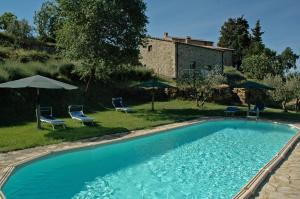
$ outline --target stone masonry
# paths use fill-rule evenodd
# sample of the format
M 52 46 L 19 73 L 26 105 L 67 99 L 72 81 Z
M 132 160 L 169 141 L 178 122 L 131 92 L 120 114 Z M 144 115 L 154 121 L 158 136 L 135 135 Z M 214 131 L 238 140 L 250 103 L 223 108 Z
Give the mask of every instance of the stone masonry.
M 191 70 L 191 63 L 195 63 L 196 70 L 209 70 L 213 69 L 217 67 L 222 70 L 224 66 L 232 66 L 232 55 L 233 49 L 224 48 L 215 46 L 213 46 L 213 42 L 209 41 L 193 39 L 190 37 L 183 38 L 175 37 L 170 37 L 166 32 L 163 38 L 155 38 L 151 37 L 146 40 L 146 44 L 140 48 L 140 60 L 141 64 L 151 69 L 158 74 L 166 77 L 175 79 L 179 77 L 183 74 Z

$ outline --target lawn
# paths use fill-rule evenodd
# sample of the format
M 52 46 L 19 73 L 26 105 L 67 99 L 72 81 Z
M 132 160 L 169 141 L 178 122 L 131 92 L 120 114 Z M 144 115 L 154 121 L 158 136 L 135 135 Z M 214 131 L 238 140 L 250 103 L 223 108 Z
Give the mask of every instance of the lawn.
M 79 122 L 66 118 L 62 118 L 65 120 L 68 127 L 66 130 L 61 129 L 53 131 L 51 127 L 43 125 L 44 130 L 37 130 L 35 122 L 31 122 L 20 125 L 16 125 L 11 127 L 0 127 L 0 152 L 4 152 L 38 146 L 59 143 L 65 141 L 73 141 L 81 139 L 128 131 L 138 129 L 143 129 L 165 124 L 196 118 L 202 116 L 224 116 L 224 110 L 226 106 L 211 103 L 207 103 L 203 109 L 197 108 L 194 101 L 172 100 L 165 102 L 159 102 L 155 103 L 156 112 L 150 111 L 151 104 L 150 103 L 134 106 L 134 112 L 126 114 L 121 112 L 117 112 L 113 110 L 94 112 L 88 115 L 96 119 L 98 125 L 94 127 L 84 127 Z M 277 119 L 294 122 L 300 122 L 300 113 L 284 113 L 280 110 L 276 109 L 267 109 L 263 116 L 264 118 L 273 119 Z M 245 110 L 245 107 L 241 107 Z

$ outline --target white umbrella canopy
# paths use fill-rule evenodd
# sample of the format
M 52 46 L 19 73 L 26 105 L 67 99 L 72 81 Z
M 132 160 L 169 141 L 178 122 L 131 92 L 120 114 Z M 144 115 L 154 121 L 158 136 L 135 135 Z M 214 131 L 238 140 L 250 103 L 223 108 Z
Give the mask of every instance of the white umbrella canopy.
M 36 76 L 29 77 L 0 84 L 0 88 L 10 88 L 14 89 L 21 88 L 36 88 L 37 90 L 37 103 L 36 107 L 37 121 L 37 128 L 41 130 L 40 117 L 40 110 L 39 93 L 39 89 L 59 89 L 70 90 L 77 89 L 78 87 L 68 84 L 55 80 L 45 77 L 38 75 L 34 75 Z

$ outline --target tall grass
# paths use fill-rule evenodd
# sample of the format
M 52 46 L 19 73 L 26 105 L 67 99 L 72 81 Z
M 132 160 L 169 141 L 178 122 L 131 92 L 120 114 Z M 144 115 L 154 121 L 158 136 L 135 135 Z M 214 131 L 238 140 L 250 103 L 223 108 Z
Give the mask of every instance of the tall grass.
M 39 74 L 45 76 L 54 78 L 59 76 L 60 75 L 60 68 L 65 66 L 65 65 L 69 63 L 69 62 L 61 60 L 51 60 L 44 63 L 40 62 L 34 62 L 22 63 L 14 61 L 7 61 L 4 63 L 0 63 L 0 81 L 4 82 L 5 81 L 13 80 L 22 78 Z

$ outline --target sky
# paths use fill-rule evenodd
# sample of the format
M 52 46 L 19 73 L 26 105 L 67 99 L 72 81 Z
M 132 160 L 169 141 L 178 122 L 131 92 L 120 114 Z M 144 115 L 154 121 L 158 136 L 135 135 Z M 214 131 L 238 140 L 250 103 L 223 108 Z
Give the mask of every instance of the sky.
M 279 52 L 283 51 L 287 46 L 291 47 L 297 54 L 300 54 L 300 0 L 145 0 L 147 4 L 147 15 L 149 19 L 149 23 L 147 28 L 149 36 L 162 37 L 163 33 L 168 31 L 169 35 L 178 36 L 189 36 L 196 38 L 214 41 L 216 44 L 220 35 L 220 28 L 225 21 L 230 17 L 238 17 L 242 15 L 249 21 L 250 28 L 255 25 L 256 20 L 261 20 L 262 29 L 265 33 L 263 36 L 263 40 L 266 46 Z M 20 19 L 24 18 L 33 24 L 34 11 L 39 9 L 44 0 L 0 0 L 0 14 L 6 11 L 10 11 L 16 14 Z M 300 62 L 298 61 L 298 69 L 300 66 Z

